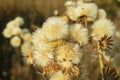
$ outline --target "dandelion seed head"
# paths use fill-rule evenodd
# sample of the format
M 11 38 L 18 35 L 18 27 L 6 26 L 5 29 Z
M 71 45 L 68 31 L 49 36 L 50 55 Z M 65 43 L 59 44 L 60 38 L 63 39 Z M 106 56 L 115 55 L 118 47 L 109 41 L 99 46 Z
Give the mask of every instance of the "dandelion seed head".
M 13 29 L 17 27 L 19 27 L 19 25 L 13 20 L 9 22 L 8 22 L 6 26 L 8 28 L 12 30 Z
M 31 42 L 32 40 L 33 45 L 37 45 L 39 43 L 46 43 L 48 41 L 46 37 L 45 36 L 44 32 L 43 32 L 42 28 L 38 28 L 33 34 L 32 37 Z
M 32 36 L 31 33 L 27 33 L 23 35 L 23 40 L 27 42 L 28 41 L 30 41 Z
M 80 24 L 76 24 L 72 26 L 71 26 L 69 30 L 70 34 L 70 36 L 74 41 L 78 41 L 79 42 L 81 46 L 86 45 L 88 42 L 88 30 L 85 28 Z
M 53 58 L 53 53 L 51 47 L 49 45 L 42 43 L 44 44 L 39 44 L 36 46 L 34 48 L 33 55 L 34 53 L 33 57 L 35 61 L 35 65 L 43 67 L 47 66 L 54 57 Z
M 16 17 L 14 21 L 20 26 L 24 24 L 24 19 L 22 17 L 18 16 L 19 17 Z
M 27 54 L 31 49 L 31 43 L 29 42 L 24 42 L 21 46 L 21 52 L 22 52 L 25 57 Z
M 8 38 L 12 37 L 12 30 L 8 28 L 5 28 L 2 34 L 4 35 L 4 37 Z
M 66 13 L 66 14 L 70 19 L 75 21 L 76 19 L 76 14 L 75 16 L 74 11 L 75 7 L 67 7 L 67 9 L 65 13 Z
M 34 61 L 33 56 L 32 50 L 29 50 L 25 56 L 24 54 L 25 58 L 24 59 L 27 64 L 33 64 Z
M 76 16 L 76 21 L 79 17 L 84 16 L 88 17 L 87 18 L 87 21 L 94 21 L 95 20 L 97 16 L 97 11 L 98 13 L 97 9 L 98 9 L 96 5 L 97 4 L 91 3 L 86 3 L 82 4 L 80 6 L 76 7 L 75 11 L 74 9 L 74 13 Z
M 111 21 L 106 19 L 101 19 L 97 21 L 92 25 L 92 31 L 93 29 L 91 36 L 92 34 L 93 39 L 96 40 L 100 40 L 102 36 L 103 37 L 105 36 L 103 35 L 112 36 L 115 34 L 115 27 Z
M 65 63 L 69 65 L 66 66 L 71 66 L 73 64 L 79 64 L 81 58 L 81 54 L 82 54 L 78 48 L 76 48 L 77 49 L 78 49 L 76 53 L 75 49 L 76 46 L 73 44 L 67 44 L 65 45 L 59 46 L 56 51 L 55 54 L 57 55 L 56 58 L 58 62 L 58 64 L 63 65 L 61 66 L 65 66 L 64 62 Z M 59 62 L 60 62 L 60 63 L 59 64 Z
M 22 39 L 23 37 L 26 33 L 30 33 L 28 29 L 27 28 L 23 28 L 21 33 L 20 36 Z
M 10 43 L 13 47 L 19 47 L 21 45 L 21 41 L 20 37 L 16 36 L 15 36 L 11 38 Z
M 66 38 L 68 34 L 68 24 L 63 20 L 59 17 L 50 17 L 50 19 L 49 17 L 43 25 L 43 30 L 45 34 L 45 37 L 49 38 L 47 39 L 51 41 L 52 40 L 61 39 L 62 38 Z
M 13 35 L 20 35 L 22 33 L 22 29 L 18 27 L 17 27 L 13 29 L 12 34 Z
M 105 19 L 107 14 L 106 13 L 104 9 L 99 9 L 98 12 L 98 19 Z

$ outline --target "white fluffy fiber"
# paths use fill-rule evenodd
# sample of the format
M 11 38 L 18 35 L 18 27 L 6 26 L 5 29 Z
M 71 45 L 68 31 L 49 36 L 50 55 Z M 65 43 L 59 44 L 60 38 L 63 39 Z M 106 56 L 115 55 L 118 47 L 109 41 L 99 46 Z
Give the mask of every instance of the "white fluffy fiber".
M 44 44 L 39 44 L 39 42 L 37 46 L 34 46 L 34 48 L 33 55 L 34 53 L 33 57 L 35 62 L 35 65 L 43 67 L 47 66 L 54 57 L 53 56 L 52 48 L 48 45 L 43 43 Z
M 14 21 L 20 26 L 24 24 L 24 19 L 22 17 L 18 16 L 17 16 Z
M 86 45 L 88 42 L 88 30 L 85 28 L 80 24 L 76 24 L 72 26 L 71 26 L 69 30 L 70 37 L 75 41 L 79 42 L 81 46 Z
M 12 35 L 20 35 L 22 33 L 22 29 L 19 27 L 15 27 L 12 31 Z
M 15 36 L 11 38 L 10 43 L 13 47 L 19 47 L 21 44 L 21 39 L 17 36 Z
M 34 45 L 38 45 L 38 43 L 46 43 L 48 41 L 47 38 L 44 33 L 42 28 L 38 28 L 32 35 L 32 39 L 31 40 L 33 44 Z
M 70 61 L 71 64 L 79 64 L 81 58 L 81 54 L 82 54 L 80 51 L 80 47 L 78 46 L 76 46 L 76 44 L 67 43 L 66 45 L 59 46 L 56 50 L 55 54 L 57 55 L 56 58 L 56 59 L 59 63 L 59 61 L 62 62 L 58 64 L 62 65 L 66 60 L 68 62 Z M 65 61 L 64 60 L 65 58 Z M 66 64 L 67 64 L 67 63 L 66 62 Z M 68 63 L 68 64 L 69 64 L 70 63 Z
M 102 36 L 103 37 L 105 35 L 109 36 L 113 36 L 115 33 L 115 27 L 113 23 L 109 20 L 105 19 L 101 19 L 97 21 L 92 25 L 92 31 L 93 29 L 91 36 L 92 34 L 93 39 L 96 40 L 100 40 Z
M 21 46 L 21 52 L 22 52 L 25 57 L 30 50 L 31 50 L 31 46 L 32 46 L 30 42 L 24 42 Z
M 86 16 L 87 17 L 87 21 L 93 21 L 97 18 L 97 14 L 98 10 L 97 5 L 93 3 L 84 3 L 76 7 L 74 11 L 74 15 L 77 17 L 75 17 L 76 21 L 79 17 L 83 16 Z
M 12 35 L 12 30 L 8 28 L 5 28 L 2 34 L 5 36 L 3 37 L 10 38 Z
M 104 9 L 98 9 L 98 19 L 105 19 L 107 15 Z
M 43 27 L 43 32 L 45 33 L 45 37 L 50 41 L 63 38 L 66 38 L 68 34 L 68 24 L 63 20 L 59 17 L 51 17 L 47 19 L 45 23 L 44 22 L 42 29 Z
M 31 41 L 32 35 L 32 34 L 28 32 L 29 33 L 25 33 L 22 38 L 23 38 L 24 41 L 27 42 Z

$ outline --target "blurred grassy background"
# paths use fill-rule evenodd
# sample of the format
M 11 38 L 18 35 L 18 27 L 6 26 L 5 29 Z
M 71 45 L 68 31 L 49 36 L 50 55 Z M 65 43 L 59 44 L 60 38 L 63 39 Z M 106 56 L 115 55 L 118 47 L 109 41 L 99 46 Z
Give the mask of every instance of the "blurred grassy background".
M 59 10 L 59 14 L 63 14 L 65 9 L 64 4 L 64 2 L 67 0 L 0 0 L 0 35 L 0 45 L 1 43 L 0 50 L 0 80 L 32 80 L 36 79 L 37 74 L 35 74 L 34 69 L 25 65 L 22 59 L 21 53 L 20 53 L 19 49 L 15 48 L 17 49 L 12 48 L 9 43 L 9 40 L 4 38 L 2 34 L 2 32 L 6 25 L 6 23 L 13 19 L 17 16 L 20 16 L 24 18 L 25 22 L 25 24 L 21 27 L 26 27 L 30 29 L 32 24 L 39 26 L 43 25 L 42 24 L 48 16 L 52 16 L 53 14 L 53 10 Z M 120 32 L 120 0 L 94 0 L 95 3 L 101 8 L 105 9 L 107 12 L 107 16 L 114 22 L 117 27 L 117 31 L 118 29 Z M 120 39 L 118 39 L 118 42 L 120 42 Z M 117 51 L 120 51 L 118 48 Z M 119 43 L 118 46 L 119 47 L 120 47 Z M 40 80 L 42 79 L 37 79 Z

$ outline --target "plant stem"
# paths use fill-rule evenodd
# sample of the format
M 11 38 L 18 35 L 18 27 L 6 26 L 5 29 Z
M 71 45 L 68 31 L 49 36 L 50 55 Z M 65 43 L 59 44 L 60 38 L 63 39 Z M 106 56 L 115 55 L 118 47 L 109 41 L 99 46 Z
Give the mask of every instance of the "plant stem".
M 102 58 L 103 56 L 101 52 L 99 42 L 97 42 L 97 50 L 99 58 L 99 62 L 101 74 L 102 76 L 102 80 L 104 80 L 103 69 L 103 62 Z

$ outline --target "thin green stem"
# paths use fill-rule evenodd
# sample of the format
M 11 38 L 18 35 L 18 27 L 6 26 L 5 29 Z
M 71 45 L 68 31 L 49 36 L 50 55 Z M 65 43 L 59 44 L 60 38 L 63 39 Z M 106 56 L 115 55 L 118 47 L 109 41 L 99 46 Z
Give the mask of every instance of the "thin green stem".
M 99 62 L 101 74 L 102 76 L 102 80 L 104 80 L 103 69 L 104 65 L 103 67 L 103 59 L 102 61 L 103 56 L 101 52 L 99 42 L 97 42 L 97 50 L 99 58 Z

